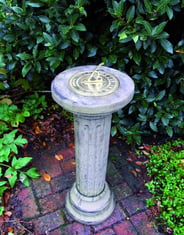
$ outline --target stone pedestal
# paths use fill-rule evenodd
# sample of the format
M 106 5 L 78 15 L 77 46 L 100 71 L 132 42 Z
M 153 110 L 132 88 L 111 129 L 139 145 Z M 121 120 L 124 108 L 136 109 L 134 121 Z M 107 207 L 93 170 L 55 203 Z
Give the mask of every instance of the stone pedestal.
M 109 189 L 107 182 L 105 181 L 109 147 L 109 141 L 111 125 L 111 119 L 112 113 L 123 107 L 131 101 L 134 93 L 134 83 L 127 75 L 116 70 L 102 66 L 98 68 L 95 66 L 80 66 L 65 71 L 56 76 L 52 83 L 52 94 L 53 98 L 57 103 L 70 112 L 74 113 L 75 140 L 76 154 L 76 181 L 67 195 L 66 202 L 66 208 L 69 215 L 79 222 L 86 224 L 99 224 L 109 217 L 114 209 L 115 204 L 112 192 Z

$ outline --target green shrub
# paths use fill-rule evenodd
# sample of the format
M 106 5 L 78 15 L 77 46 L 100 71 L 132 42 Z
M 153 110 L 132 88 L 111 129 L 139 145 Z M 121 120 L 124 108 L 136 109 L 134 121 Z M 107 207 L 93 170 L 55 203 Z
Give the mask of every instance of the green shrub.
M 32 159 L 32 157 L 15 157 L 18 153 L 18 148 L 22 147 L 28 142 L 23 136 L 18 134 L 18 130 L 19 124 L 25 122 L 25 118 L 31 116 L 34 118 L 38 118 L 38 116 L 41 112 L 46 106 L 45 96 L 40 96 L 40 98 L 37 93 L 26 97 L 22 105 L 22 108 L 12 103 L 11 99 L 7 98 L 3 98 L 0 103 L 0 215 L 3 215 L 4 207 L 2 203 L 3 193 L 9 188 L 13 188 L 16 182 L 19 181 L 23 183 L 24 185 L 29 186 L 29 178 L 38 178 L 39 174 L 37 173 L 36 168 L 29 168 L 26 170 L 23 168 L 28 165 Z
M 81 33 L 86 30 L 85 26 L 80 22 L 82 17 L 86 15 L 83 5 L 85 1 L 66 1 L 52 0 L 48 1 L 44 0 L 36 1 L 7 1 L 1 0 L 0 3 L 1 8 L 0 19 L 0 34 L 1 38 L 0 43 L 2 47 L 3 56 L 1 56 L 0 61 L 1 66 L 6 68 L 6 73 L 3 69 L 1 72 L 4 77 L 8 78 L 8 83 L 15 85 L 25 83 L 24 76 L 30 82 L 36 86 L 39 85 L 39 89 L 49 77 L 53 76 L 53 74 L 58 67 L 65 68 L 70 65 L 74 65 L 74 61 L 78 59 L 81 53 L 83 53 L 85 41 L 80 36 Z
M 158 133 L 166 134 L 172 137 L 174 133 L 181 133 L 184 126 L 183 118 L 184 102 L 182 98 L 183 94 L 184 77 L 183 70 L 183 56 L 184 40 L 182 40 L 182 29 L 179 33 L 179 37 L 175 37 L 178 33 L 173 26 L 178 23 L 176 19 L 180 17 L 181 7 L 181 1 L 154 1 L 107 1 L 108 5 L 108 11 L 114 19 L 110 27 L 113 37 L 113 42 L 110 40 L 108 48 L 112 48 L 110 55 L 114 52 L 115 63 L 118 68 L 127 72 L 135 81 L 136 87 L 134 99 L 124 112 L 118 113 L 119 119 L 117 123 L 117 114 L 112 121 L 119 124 L 114 126 L 114 134 L 118 131 L 128 137 L 131 143 L 134 141 L 140 143 L 140 139 L 141 133 L 145 134 Z M 116 45 L 116 51 L 114 51 L 114 45 Z M 171 22 L 173 25 L 171 30 Z M 113 47 L 109 46 L 113 43 Z M 107 57 L 104 60 L 106 61 Z
M 134 99 L 123 111 L 114 115 L 112 134 L 120 133 L 126 136 L 129 143 L 142 141 L 140 136 L 159 132 L 171 136 L 176 133 L 181 134 L 184 127 L 183 117 L 184 103 L 182 98 L 184 88 L 183 57 L 184 47 L 182 25 L 183 17 L 182 8 L 184 4 L 179 0 L 148 1 L 122 0 L 118 1 L 104 0 L 93 1 L 75 0 L 68 1 L 50 0 L 8 1 L 0 0 L 0 53 L 0 78 L 5 81 L 0 83 L 0 89 L 20 85 L 27 89 L 34 86 L 40 89 L 50 82 L 57 73 L 69 67 L 84 64 L 98 64 L 103 61 L 106 66 L 110 66 L 125 72 L 133 78 L 136 86 Z
M 183 199 L 184 191 L 184 158 L 183 160 L 184 152 L 184 140 L 175 140 L 177 141 L 167 143 L 163 145 L 157 146 L 153 146 L 151 153 L 149 156 L 149 161 L 147 165 L 148 173 L 151 177 L 151 181 L 146 184 L 149 190 L 153 195 L 153 197 L 147 200 L 148 206 L 157 205 L 159 213 L 158 218 L 159 223 L 165 226 L 165 228 L 169 227 L 169 228 L 173 229 L 175 235 L 179 235 L 184 234 L 184 226 L 183 209 L 184 197 Z

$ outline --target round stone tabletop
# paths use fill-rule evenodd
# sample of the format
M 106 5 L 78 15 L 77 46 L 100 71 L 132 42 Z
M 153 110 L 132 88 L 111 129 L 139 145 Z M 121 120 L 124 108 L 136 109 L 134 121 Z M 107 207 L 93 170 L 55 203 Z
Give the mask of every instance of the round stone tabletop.
M 80 66 L 65 70 L 56 76 L 52 83 L 51 90 L 53 99 L 61 106 L 65 109 L 73 113 L 80 113 L 93 115 L 98 114 L 112 113 L 122 108 L 130 102 L 133 97 L 134 93 L 134 83 L 131 78 L 127 75 L 115 69 L 103 66 L 85 65 L 87 66 Z

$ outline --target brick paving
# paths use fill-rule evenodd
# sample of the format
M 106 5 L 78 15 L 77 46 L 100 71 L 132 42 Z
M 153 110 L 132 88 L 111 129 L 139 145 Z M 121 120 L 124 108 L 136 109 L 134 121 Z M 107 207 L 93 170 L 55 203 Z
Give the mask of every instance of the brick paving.
M 118 148 L 115 144 L 110 147 L 109 160 L 107 174 L 107 180 L 111 189 L 114 193 L 116 202 L 116 206 L 114 211 L 110 217 L 105 221 L 98 225 L 89 226 L 78 223 L 68 216 L 65 210 L 65 200 L 66 194 L 75 180 L 75 155 L 74 148 L 64 146 L 62 150 L 52 146 L 50 150 L 44 149 L 37 154 L 33 150 L 31 154 L 33 157 L 33 166 L 38 168 L 39 172 L 43 175 L 44 172 L 48 173 L 52 178 L 49 182 L 44 180 L 43 177 L 31 180 L 31 184 L 30 187 L 19 187 L 16 193 L 18 203 L 21 208 L 21 212 L 19 211 L 21 215 L 21 220 L 27 221 L 33 225 L 34 232 L 30 234 L 39 235 L 161 235 L 163 234 L 158 232 L 153 223 L 153 217 L 150 211 L 146 206 L 145 200 L 150 197 L 144 185 L 144 179 L 131 174 L 133 167 L 126 159 L 128 153 L 124 149 Z M 62 154 L 63 160 L 59 161 L 55 158 L 55 154 Z M 117 160 L 114 161 L 114 156 Z

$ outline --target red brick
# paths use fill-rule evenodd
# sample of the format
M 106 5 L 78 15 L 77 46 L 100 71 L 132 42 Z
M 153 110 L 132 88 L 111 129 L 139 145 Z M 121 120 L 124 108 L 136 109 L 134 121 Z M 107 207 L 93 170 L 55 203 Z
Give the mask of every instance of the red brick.
M 64 192 L 52 194 L 53 195 L 48 195 L 47 197 L 40 199 L 39 200 L 40 209 L 42 214 L 46 214 L 54 211 L 63 207 L 64 207 L 66 194 L 66 191 L 64 191 Z
M 136 215 L 132 216 L 130 220 L 131 220 L 133 224 L 136 228 L 136 230 L 140 233 L 138 234 L 145 235 L 155 235 L 157 234 L 154 228 L 153 227 L 153 222 L 150 220 L 149 219 L 145 212 L 141 212 L 143 213 L 140 213 Z
M 124 220 L 125 216 L 124 217 L 124 212 L 122 210 L 119 206 L 120 205 L 116 205 L 116 207 L 114 211 L 110 217 L 105 221 L 102 223 L 98 225 L 96 225 L 95 224 L 94 229 L 96 232 L 104 228 L 110 227 L 112 225 L 123 220 Z
M 33 221 L 34 225 L 34 234 L 37 235 L 48 234 L 48 232 L 52 231 L 59 228 L 60 226 L 64 224 L 64 220 L 61 214 L 61 211 L 59 210 L 52 213 L 48 214 L 47 214 L 43 216 L 38 218 L 37 220 Z
M 22 208 L 23 217 L 26 218 L 31 218 L 37 216 L 39 213 L 37 205 L 32 191 L 31 188 L 26 188 L 22 190 L 18 193 L 18 198 L 21 202 Z
M 3 216 L 0 216 L 0 227 L 1 229 L 4 223 L 4 219 Z M 1 231 L 1 230 L 0 229 L 0 231 Z
M 128 183 L 124 182 L 123 183 L 116 186 L 112 188 L 113 193 L 114 192 L 116 200 L 121 200 L 126 197 L 131 195 L 132 194 L 132 190 L 130 188 L 127 184 Z
M 49 182 L 45 181 L 42 177 L 38 179 L 34 179 L 32 180 L 33 184 L 33 188 L 35 192 L 37 198 L 45 197 L 46 196 L 50 194 L 52 194 L 51 186 Z
M 50 232 L 49 231 L 49 235 L 64 235 L 61 229 L 59 228 L 54 230 Z
M 85 225 L 77 223 L 72 223 L 74 224 L 70 224 L 63 228 L 62 230 L 62 234 L 65 235 L 90 235 L 90 226 Z
M 116 233 L 116 235 L 137 235 L 137 233 L 132 225 L 129 221 L 124 221 L 119 224 L 115 225 L 114 224 L 114 229 Z
M 75 172 L 76 167 L 76 163 L 74 159 L 71 159 L 67 161 L 62 163 L 62 167 L 65 173 L 74 172 Z
M 51 177 L 55 177 L 63 174 L 63 173 L 60 166 L 60 161 L 59 161 L 53 156 L 42 156 L 42 159 L 41 159 L 43 166 L 42 171 L 45 170 Z
M 70 148 L 66 148 L 68 149 L 63 149 L 60 151 L 56 153 L 58 154 L 62 154 L 64 158 L 64 160 L 68 160 L 72 158 L 74 158 L 75 154 L 75 150 Z
M 95 234 L 96 235 L 116 235 L 114 231 L 111 229 L 106 229 L 102 231 Z
M 51 184 L 53 192 L 56 192 L 71 188 L 72 184 L 73 185 L 75 178 L 75 174 L 73 173 L 69 173 L 71 174 L 65 175 L 65 177 L 57 177 L 51 180 Z
M 130 216 L 138 212 L 139 211 L 145 210 L 147 208 L 146 205 L 146 201 L 145 203 L 146 198 L 148 198 L 146 194 L 141 194 L 143 195 L 139 196 L 134 195 L 122 200 L 121 203 L 122 201 L 123 206 L 128 212 Z

